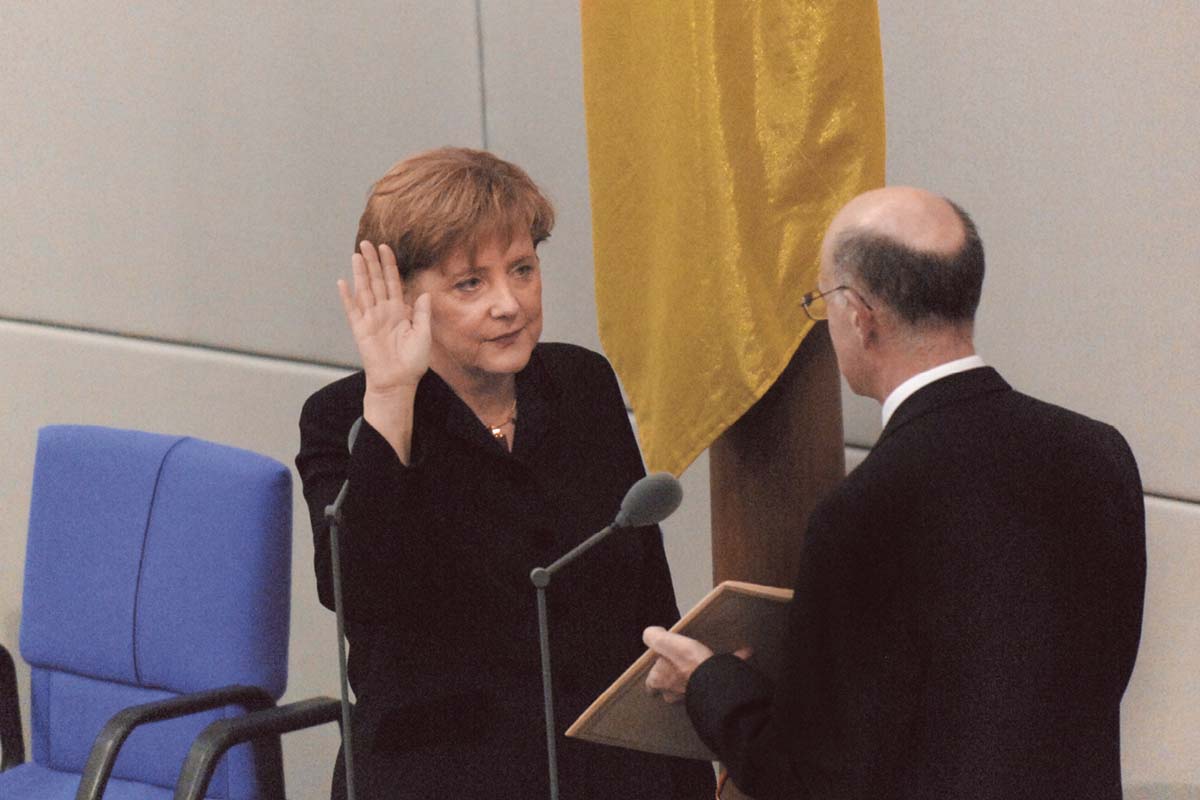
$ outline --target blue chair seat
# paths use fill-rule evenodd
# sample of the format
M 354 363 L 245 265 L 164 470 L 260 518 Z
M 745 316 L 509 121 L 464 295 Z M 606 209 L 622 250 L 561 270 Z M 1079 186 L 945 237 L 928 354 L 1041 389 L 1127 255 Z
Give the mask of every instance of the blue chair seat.
M 252 452 L 191 438 L 88 426 L 48 426 L 39 432 L 27 544 L 20 641 L 22 654 L 31 667 L 32 762 L 0 772 L 0 800 L 73 799 L 100 728 L 121 709 L 233 685 L 260 688 L 268 699 L 278 700 L 286 688 L 291 574 L 291 475 L 283 463 Z M 242 713 L 235 707 L 139 726 L 119 750 L 104 798 L 169 798 L 190 745 L 208 723 Z M 229 751 L 206 794 L 220 800 L 255 800 L 266 789 L 249 745 Z

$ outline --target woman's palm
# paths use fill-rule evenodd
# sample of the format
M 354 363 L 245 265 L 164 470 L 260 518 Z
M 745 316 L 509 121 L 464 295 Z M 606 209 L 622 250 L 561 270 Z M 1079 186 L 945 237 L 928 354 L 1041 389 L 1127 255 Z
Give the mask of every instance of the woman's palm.
M 406 302 L 394 255 L 387 245 L 381 245 L 378 251 L 368 242 L 364 242 L 352 259 L 354 287 L 353 295 L 343 279 L 338 281 L 339 294 L 358 349 L 369 388 L 384 392 L 416 384 L 428 369 L 431 343 L 429 311 L 430 300 L 427 294 L 421 295 L 411 305 Z

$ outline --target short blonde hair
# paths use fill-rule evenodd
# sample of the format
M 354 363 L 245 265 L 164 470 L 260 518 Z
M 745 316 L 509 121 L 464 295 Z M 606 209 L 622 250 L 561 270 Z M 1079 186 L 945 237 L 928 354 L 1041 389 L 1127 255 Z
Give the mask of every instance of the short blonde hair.
M 527 230 L 535 246 L 549 237 L 554 221 L 554 210 L 547 198 L 522 169 L 485 151 L 462 148 L 446 147 L 419 153 L 400 161 L 374 184 L 359 224 L 355 247 L 364 240 L 390 246 L 396 255 L 401 278 L 405 280 L 460 250 L 472 255 L 479 245 L 497 236 L 507 246 L 515 232 Z

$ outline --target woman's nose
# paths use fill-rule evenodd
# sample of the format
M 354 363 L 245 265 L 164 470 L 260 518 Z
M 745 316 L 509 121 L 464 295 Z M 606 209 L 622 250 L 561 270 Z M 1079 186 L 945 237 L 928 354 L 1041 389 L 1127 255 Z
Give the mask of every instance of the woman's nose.
M 494 317 L 506 317 L 515 315 L 520 308 L 515 294 L 507 281 L 501 281 L 496 286 L 493 296 L 491 312 Z

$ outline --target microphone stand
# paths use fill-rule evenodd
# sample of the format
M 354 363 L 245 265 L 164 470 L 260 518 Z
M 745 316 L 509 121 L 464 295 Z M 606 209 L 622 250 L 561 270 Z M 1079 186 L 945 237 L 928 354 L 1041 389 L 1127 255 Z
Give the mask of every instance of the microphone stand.
M 548 566 L 534 568 L 529 575 L 536 590 L 539 642 L 540 647 L 548 764 L 551 800 L 559 800 L 554 707 L 553 700 L 546 592 L 554 573 L 577 558 L 611 533 L 624 526 L 613 523 L 591 536 Z
M 344 613 L 339 544 L 342 519 L 342 509 L 349 487 L 349 477 L 343 483 L 333 503 L 324 509 L 324 516 L 329 523 L 331 555 L 331 568 L 333 584 L 338 643 L 343 750 L 346 781 L 347 800 L 355 800 L 354 775 L 352 748 L 351 708 L 349 697 Z M 352 425 L 348 435 L 347 451 L 351 453 L 363 420 L 360 416 Z
M 555 572 L 569 564 L 616 530 L 657 524 L 674 512 L 682 500 L 682 487 L 674 477 L 666 473 L 656 473 L 642 477 L 625 494 L 614 522 L 589 537 L 548 566 L 534 568 L 529 576 L 537 592 L 537 605 L 548 764 L 551 800 L 559 800 L 556 744 L 546 591 Z

